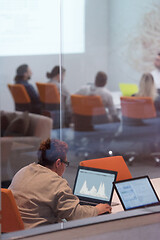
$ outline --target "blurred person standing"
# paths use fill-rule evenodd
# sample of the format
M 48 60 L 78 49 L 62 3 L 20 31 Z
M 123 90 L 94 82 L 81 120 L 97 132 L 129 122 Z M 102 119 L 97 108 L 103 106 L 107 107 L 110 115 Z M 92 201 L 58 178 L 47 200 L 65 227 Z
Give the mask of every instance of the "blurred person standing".
M 157 89 L 159 96 L 160 94 L 160 52 L 159 52 L 156 57 L 154 62 L 155 70 L 154 69 L 151 73 L 154 79 L 155 85 Z

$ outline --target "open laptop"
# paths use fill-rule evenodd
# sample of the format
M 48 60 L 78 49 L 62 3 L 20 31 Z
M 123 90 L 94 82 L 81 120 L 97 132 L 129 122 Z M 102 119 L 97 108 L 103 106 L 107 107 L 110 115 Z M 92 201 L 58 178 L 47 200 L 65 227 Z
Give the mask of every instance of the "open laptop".
M 123 207 L 125 211 L 133 209 L 158 205 L 160 205 L 160 202 L 158 197 L 148 176 L 145 176 L 141 177 L 131 179 L 115 182 L 113 184 L 121 202 Z
M 74 195 L 76 195 L 80 200 L 80 204 L 95 205 L 99 204 L 100 203 L 107 203 L 111 205 L 114 187 L 113 188 L 113 183 L 116 179 L 117 175 L 117 171 L 112 171 L 93 168 L 91 168 L 79 166 L 78 168 L 76 177 L 73 190 Z
M 119 83 L 119 87 L 123 96 L 131 96 L 136 93 L 138 92 L 138 86 L 136 84 L 126 83 Z

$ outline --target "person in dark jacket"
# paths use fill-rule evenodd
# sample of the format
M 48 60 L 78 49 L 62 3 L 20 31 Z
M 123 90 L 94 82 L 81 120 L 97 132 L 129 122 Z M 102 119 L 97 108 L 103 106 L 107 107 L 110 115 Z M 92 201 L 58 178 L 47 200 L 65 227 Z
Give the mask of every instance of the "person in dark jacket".
M 28 82 L 31 78 L 32 74 L 32 72 L 31 70 L 27 64 L 23 64 L 18 67 L 16 71 L 16 75 L 14 81 L 15 79 L 15 84 L 20 84 L 24 85 L 25 88 L 31 100 L 31 112 L 35 113 L 40 114 L 41 110 L 41 104 L 40 99 L 38 94 L 32 85 Z

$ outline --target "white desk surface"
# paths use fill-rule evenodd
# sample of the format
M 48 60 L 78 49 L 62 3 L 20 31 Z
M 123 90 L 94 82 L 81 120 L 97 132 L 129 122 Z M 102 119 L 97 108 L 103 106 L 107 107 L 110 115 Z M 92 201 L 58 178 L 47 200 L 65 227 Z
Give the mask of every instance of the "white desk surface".
M 113 102 L 116 108 L 117 109 L 121 109 L 120 98 L 122 95 L 123 94 L 119 91 L 115 91 L 111 92 L 111 94 L 113 98 Z

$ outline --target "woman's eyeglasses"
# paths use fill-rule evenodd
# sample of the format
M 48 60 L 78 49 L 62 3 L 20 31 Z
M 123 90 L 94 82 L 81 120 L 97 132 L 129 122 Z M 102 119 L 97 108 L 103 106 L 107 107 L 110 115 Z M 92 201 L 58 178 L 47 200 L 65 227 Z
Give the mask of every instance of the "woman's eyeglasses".
M 61 162 L 63 162 L 67 168 L 69 166 L 69 162 L 67 161 L 61 160 Z

